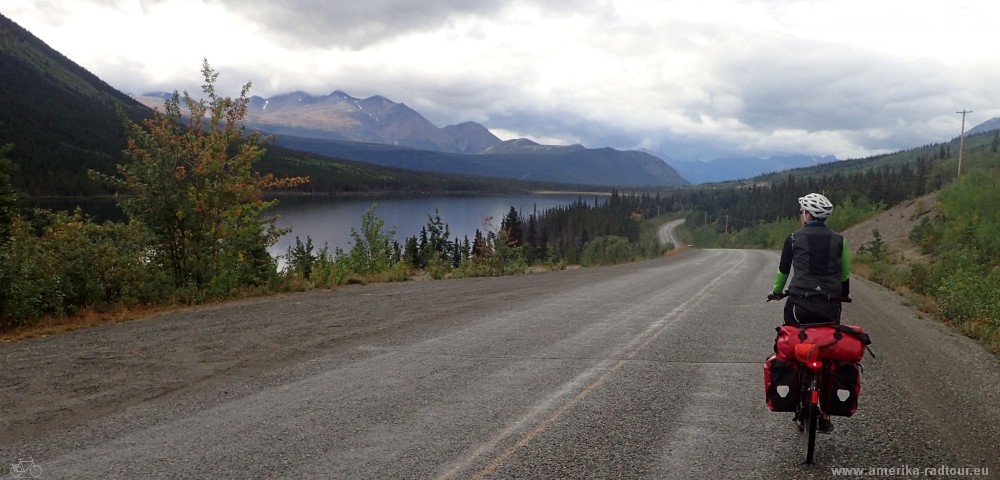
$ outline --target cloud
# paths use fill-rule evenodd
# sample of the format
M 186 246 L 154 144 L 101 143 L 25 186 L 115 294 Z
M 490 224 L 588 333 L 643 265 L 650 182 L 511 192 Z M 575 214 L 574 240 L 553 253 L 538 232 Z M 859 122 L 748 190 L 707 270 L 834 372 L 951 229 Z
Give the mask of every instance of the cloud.
M 339 0 L 286 0 L 279 2 L 268 0 L 219 0 L 232 12 L 256 23 L 277 40 L 296 46 L 319 47 L 342 47 L 357 49 L 417 32 L 431 31 L 448 26 L 457 19 L 473 17 L 487 17 L 496 16 L 508 8 L 523 5 L 515 0 Z M 590 0 L 543 0 L 526 3 L 547 13 L 578 12 L 593 7 L 597 2 Z
M 360 98 L 378 94 L 412 107 L 439 126 L 474 120 L 503 134 L 591 147 L 646 148 L 679 159 L 802 154 L 856 157 L 945 140 L 958 134 L 961 108 L 974 110 L 969 126 L 1000 114 L 1000 94 L 992 80 L 1000 76 L 1000 62 L 989 46 L 994 30 L 986 19 L 1000 16 L 989 3 L 975 4 L 972 12 L 910 5 L 905 12 L 862 1 L 802 2 L 737 0 L 713 2 L 630 0 L 459 1 L 453 0 L 288 1 L 236 0 L 62 0 L 13 0 L 12 17 L 56 48 L 122 90 L 133 93 L 155 90 L 198 90 L 200 60 L 205 55 L 221 73 L 219 90 L 234 95 L 246 80 L 255 83 L 252 93 L 267 97 L 299 90 L 321 96 L 338 89 Z M 971 20 L 961 26 L 967 37 L 938 34 L 956 24 L 958 18 Z

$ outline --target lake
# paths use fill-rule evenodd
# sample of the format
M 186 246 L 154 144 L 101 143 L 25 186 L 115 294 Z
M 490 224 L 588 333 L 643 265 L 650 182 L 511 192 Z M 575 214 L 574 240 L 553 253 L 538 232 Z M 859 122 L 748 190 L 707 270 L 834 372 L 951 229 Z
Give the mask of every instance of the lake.
M 340 197 L 319 195 L 303 196 L 282 196 L 278 205 L 268 213 L 279 216 L 276 225 L 281 228 L 292 227 L 293 232 L 283 237 L 269 250 L 273 256 L 284 254 L 297 235 L 303 242 L 310 236 L 317 251 L 326 241 L 332 251 L 336 246 L 348 250 L 352 244 L 351 228 L 360 231 L 361 217 L 373 204 L 377 204 L 375 214 L 385 220 L 385 230 L 395 229 L 395 238 L 401 243 L 408 237 L 418 235 L 422 227 L 427 224 L 428 214 L 433 215 L 436 209 L 443 222 L 448 224 L 452 238 L 468 236 L 472 240 L 477 228 L 485 233 L 484 218 L 492 216 L 494 226 L 497 227 L 512 205 L 526 218 L 534 211 L 542 212 L 546 209 L 575 202 L 581 197 L 587 204 L 593 204 L 595 195 L 561 194 L 522 194 L 518 195 L 481 195 L 477 196 L 455 195 L 430 196 Z M 24 202 L 26 206 L 54 209 L 71 209 L 79 205 L 85 213 L 99 221 L 110 220 L 123 220 L 123 215 L 112 199 L 69 199 L 47 200 L 36 199 Z
M 375 203 L 375 214 L 386 221 L 384 230 L 395 229 L 395 238 L 402 244 L 407 237 L 416 236 L 428 221 L 428 215 L 434 215 L 436 208 L 443 223 L 448 224 L 451 236 L 461 238 L 467 235 L 471 242 L 477 228 L 485 233 L 484 219 L 490 216 L 496 229 L 512 206 L 526 218 L 534 211 L 542 212 L 546 209 L 575 202 L 581 197 L 575 194 L 525 194 L 519 195 L 471 196 L 363 197 L 299 196 L 295 197 L 282 197 L 279 204 L 272 212 L 280 217 L 276 223 L 278 227 L 292 227 L 294 232 L 285 236 L 270 250 L 273 255 L 284 254 L 297 235 L 303 242 L 310 236 L 317 251 L 327 241 L 332 251 L 335 246 L 348 250 L 352 242 L 350 228 L 360 231 L 362 215 Z M 593 204 L 595 198 L 591 195 L 582 197 L 586 203 Z

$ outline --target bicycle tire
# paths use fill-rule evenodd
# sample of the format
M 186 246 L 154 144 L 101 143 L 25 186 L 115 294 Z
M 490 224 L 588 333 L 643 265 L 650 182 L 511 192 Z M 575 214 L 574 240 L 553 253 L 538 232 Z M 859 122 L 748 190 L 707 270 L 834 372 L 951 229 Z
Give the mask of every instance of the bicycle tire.
M 811 464 L 814 458 L 816 434 L 818 427 L 818 419 L 819 415 L 818 410 L 818 406 L 810 403 L 808 407 L 808 435 L 806 451 L 806 463 Z
M 796 412 L 797 424 L 797 428 L 800 433 L 805 432 L 807 415 L 809 402 L 809 394 L 808 389 L 809 377 L 802 366 L 799 377 L 799 396 L 798 407 Z

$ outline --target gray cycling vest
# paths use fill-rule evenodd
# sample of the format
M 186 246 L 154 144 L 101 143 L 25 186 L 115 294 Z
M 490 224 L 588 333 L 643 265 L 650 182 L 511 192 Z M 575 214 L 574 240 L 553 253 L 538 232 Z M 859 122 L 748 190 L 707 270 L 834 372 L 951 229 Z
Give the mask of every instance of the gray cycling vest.
M 788 292 L 795 295 L 839 301 L 842 295 L 842 288 L 840 279 L 842 270 L 842 257 L 844 245 L 843 237 L 824 225 L 805 226 L 792 234 L 793 276 L 789 285 Z

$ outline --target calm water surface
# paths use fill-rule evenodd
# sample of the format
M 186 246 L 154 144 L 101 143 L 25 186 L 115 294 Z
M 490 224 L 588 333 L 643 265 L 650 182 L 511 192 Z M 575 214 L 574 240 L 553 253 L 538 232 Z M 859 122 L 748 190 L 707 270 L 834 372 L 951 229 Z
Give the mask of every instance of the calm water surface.
M 278 206 L 272 212 L 280 217 L 277 222 L 277 227 L 292 227 L 294 232 L 284 237 L 270 250 L 273 255 L 284 254 L 297 235 L 304 242 L 307 236 L 312 238 L 314 246 L 318 249 L 327 241 L 332 249 L 337 246 L 346 250 L 350 248 L 352 241 L 350 233 L 352 227 L 360 232 L 362 214 L 375 203 L 375 214 L 386 221 L 384 230 L 396 230 L 395 238 L 401 243 L 408 237 L 417 235 L 436 209 L 443 222 L 448 224 L 451 236 L 461 238 L 468 235 L 471 241 L 477 229 L 485 232 L 484 222 L 487 217 L 492 217 L 492 223 L 496 228 L 512 206 L 521 212 L 525 218 L 537 209 L 539 213 L 546 209 L 575 202 L 582 197 L 578 195 L 560 194 L 524 194 L 526 195 L 403 197 L 372 198 L 311 196 L 303 197 L 282 197 Z M 582 196 L 586 203 L 593 204 L 594 196 Z
M 386 222 L 384 230 L 395 229 L 395 238 L 401 243 L 408 237 L 417 235 L 436 209 L 443 222 L 448 224 L 451 236 L 461 238 L 468 235 L 471 241 L 477 228 L 485 232 L 484 222 L 487 217 L 492 217 L 493 226 L 497 227 L 513 205 L 526 218 L 535 210 L 540 212 L 552 207 L 571 204 L 581 198 L 588 204 L 594 204 L 594 195 L 560 194 L 524 194 L 520 195 L 471 196 L 360 197 L 294 196 L 281 197 L 279 204 L 268 213 L 279 216 L 276 223 L 279 228 L 292 227 L 293 231 L 279 240 L 269 251 L 274 255 L 284 254 L 297 235 L 303 242 L 310 236 L 317 251 L 326 241 L 332 251 L 336 246 L 348 250 L 352 244 L 351 228 L 360 231 L 362 214 L 376 203 L 375 213 Z M 70 210 L 78 206 L 98 221 L 126 219 L 112 199 L 76 199 L 36 200 L 25 201 L 25 206 L 62 210 Z

